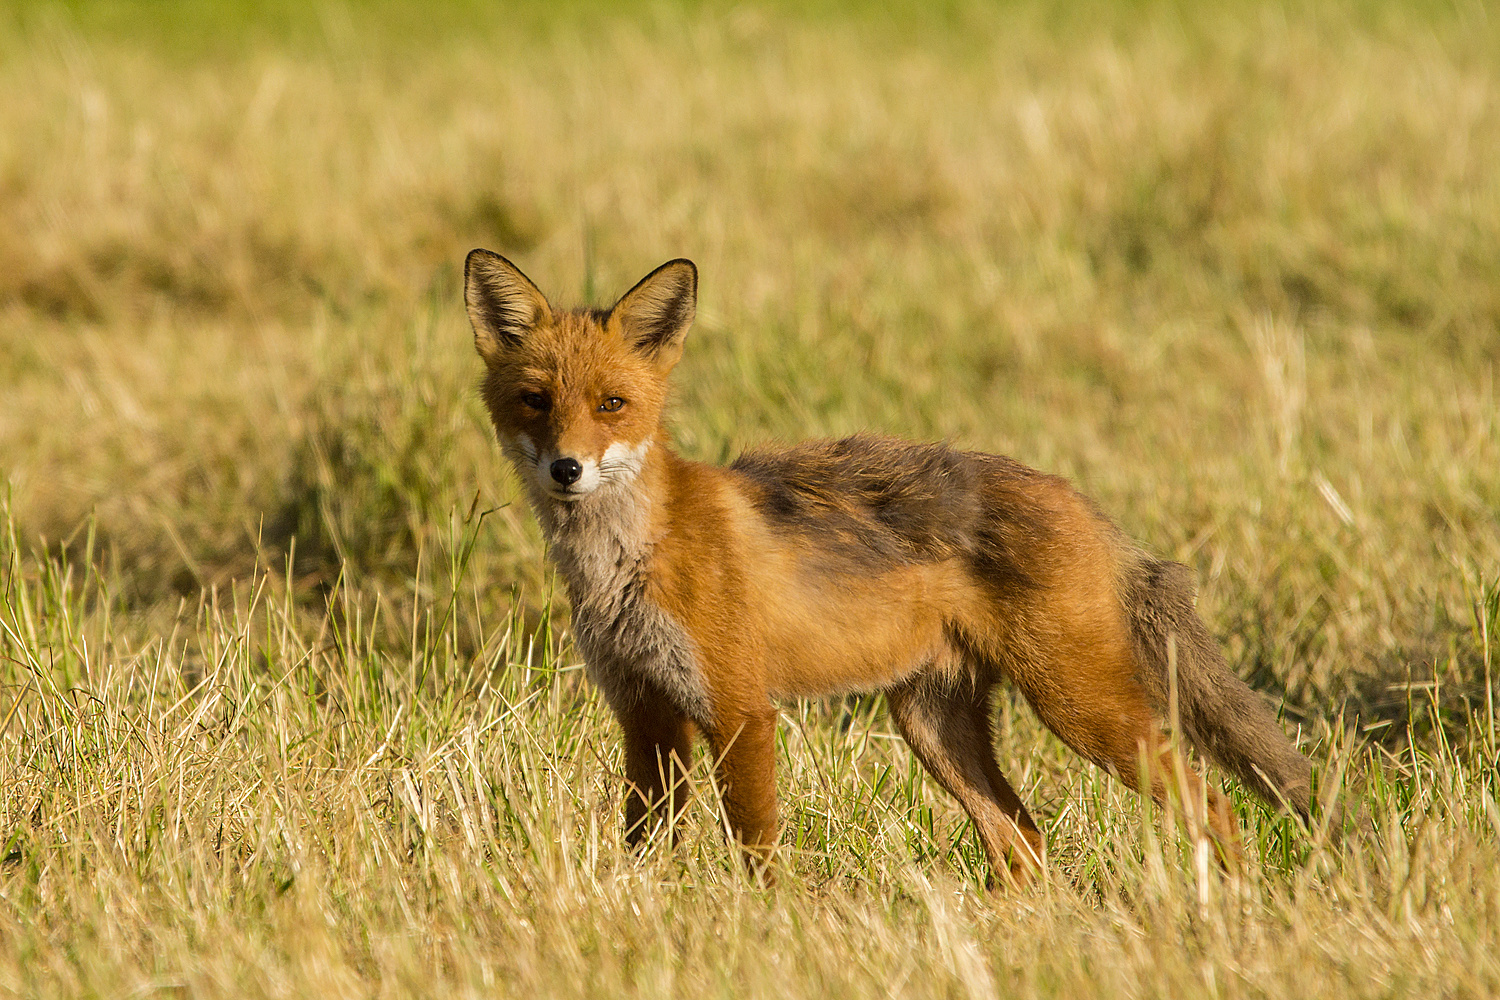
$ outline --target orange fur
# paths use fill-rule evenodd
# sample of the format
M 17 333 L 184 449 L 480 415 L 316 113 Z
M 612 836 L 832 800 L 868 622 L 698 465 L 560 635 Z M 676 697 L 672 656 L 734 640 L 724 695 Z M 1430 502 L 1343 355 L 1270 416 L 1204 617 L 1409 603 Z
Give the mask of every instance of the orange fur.
M 696 302 L 696 270 L 685 260 L 663 265 L 607 311 L 556 311 L 518 269 L 497 255 L 475 250 L 466 269 L 466 300 L 486 369 L 484 396 L 500 439 L 524 481 L 569 591 L 580 650 L 625 731 L 628 832 L 638 840 L 655 820 L 675 820 L 695 730 L 705 736 L 717 761 L 728 821 L 753 858 L 769 856 L 777 841 L 774 698 L 885 691 L 898 727 L 920 761 L 971 815 L 994 871 L 1023 879 L 1040 865 L 1046 851 L 1040 831 L 994 760 L 990 712 L 991 689 L 1003 677 L 1016 684 L 1047 726 L 1080 754 L 1159 800 L 1177 795 L 1190 828 L 1210 834 L 1232 864 L 1240 835 L 1225 800 L 1172 757 L 1163 722 L 1173 669 L 1182 694 L 1187 736 L 1265 794 L 1306 812 L 1310 777 L 1305 759 L 1286 741 L 1269 712 L 1227 668 L 1195 615 L 1178 567 L 1152 559 L 1131 545 L 1095 507 L 1064 482 L 999 457 L 865 437 L 746 455 L 727 469 L 686 461 L 671 451 L 662 427 L 667 377 L 678 359 Z

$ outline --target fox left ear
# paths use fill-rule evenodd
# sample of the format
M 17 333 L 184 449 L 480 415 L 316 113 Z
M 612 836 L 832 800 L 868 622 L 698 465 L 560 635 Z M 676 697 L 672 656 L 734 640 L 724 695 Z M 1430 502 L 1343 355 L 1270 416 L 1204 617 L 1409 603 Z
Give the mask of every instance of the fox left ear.
M 661 265 L 638 283 L 610 309 L 609 319 L 618 323 L 628 342 L 665 372 L 670 370 L 680 359 L 685 336 L 695 317 L 697 285 L 697 269 L 691 261 L 679 258 Z

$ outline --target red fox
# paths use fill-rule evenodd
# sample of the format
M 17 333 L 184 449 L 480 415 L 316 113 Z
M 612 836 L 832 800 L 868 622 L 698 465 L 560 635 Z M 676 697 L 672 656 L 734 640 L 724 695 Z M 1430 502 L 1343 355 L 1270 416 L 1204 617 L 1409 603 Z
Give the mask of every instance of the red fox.
M 962 804 L 977 830 L 995 878 L 1029 879 L 1044 862 L 1044 837 L 994 758 L 990 696 L 997 681 L 1009 678 L 1052 732 L 1079 754 L 1160 801 L 1175 793 L 1191 826 L 1216 840 L 1222 859 L 1238 858 L 1239 829 L 1225 798 L 1175 761 L 1164 721 L 1174 713 L 1187 740 L 1272 803 L 1308 817 L 1311 794 L 1311 764 L 1289 741 L 1262 700 L 1229 669 L 1196 611 L 1190 570 L 1145 554 L 1067 482 L 999 456 L 865 435 L 748 453 L 721 469 L 675 455 L 662 424 L 668 381 L 696 312 L 697 270 L 688 259 L 672 260 L 650 273 L 607 310 L 558 310 L 508 259 L 476 248 L 465 262 L 465 302 L 486 372 L 481 390 L 501 444 L 525 486 L 571 600 L 575 640 L 593 680 L 618 718 L 625 743 L 627 841 L 637 843 L 660 821 L 669 829 L 680 811 L 695 732 L 705 736 L 717 763 L 725 815 L 753 865 L 769 857 L 778 839 L 774 699 L 882 691 L 899 730 L 927 771 Z

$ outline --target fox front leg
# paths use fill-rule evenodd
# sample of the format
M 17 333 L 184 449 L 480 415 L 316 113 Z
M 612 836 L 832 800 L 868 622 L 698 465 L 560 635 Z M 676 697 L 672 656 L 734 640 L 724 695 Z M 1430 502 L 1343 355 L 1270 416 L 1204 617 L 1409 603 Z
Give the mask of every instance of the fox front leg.
M 685 805 L 687 776 L 691 760 L 693 727 L 688 720 L 658 699 L 643 698 L 627 710 L 618 713 L 625 737 L 625 764 L 627 783 L 625 802 L 625 834 L 627 842 L 634 848 L 646 842 L 659 830 L 664 830 L 670 844 L 673 828 Z
M 768 705 L 726 714 L 707 735 L 718 766 L 717 770 L 725 811 L 731 831 L 746 852 L 746 858 L 753 871 L 769 880 L 767 866 L 778 839 L 778 808 L 775 778 L 775 737 L 777 714 L 773 706 Z

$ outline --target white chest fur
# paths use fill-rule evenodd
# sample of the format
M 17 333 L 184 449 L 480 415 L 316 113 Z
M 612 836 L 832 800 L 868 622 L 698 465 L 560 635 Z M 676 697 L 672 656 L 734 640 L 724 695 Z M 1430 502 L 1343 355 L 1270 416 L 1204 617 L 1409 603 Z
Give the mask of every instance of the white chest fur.
M 565 579 L 572 604 L 575 639 L 591 676 L 615 711 L 627 711 L 644 698 L 665 697 L 684 715 L 703 726 L 711 720 L 710 703 L 692 640 L 676 620 L 652 600 L 648 592 L 650 551 L 645 507 L 628 487 L 572 505 L 538 503 L 538 514 L 551 547 L 551 555 Z

